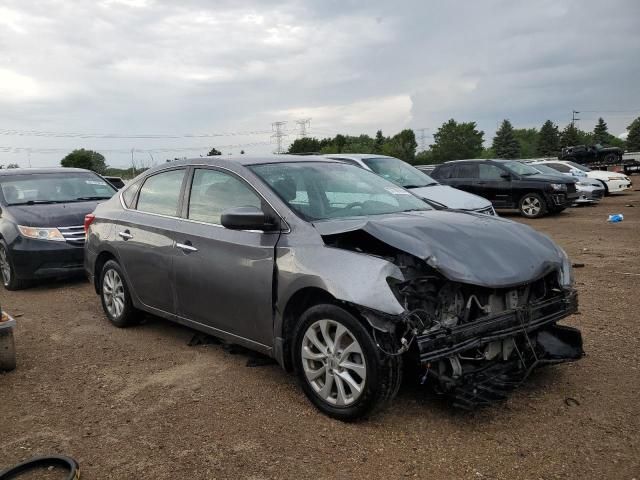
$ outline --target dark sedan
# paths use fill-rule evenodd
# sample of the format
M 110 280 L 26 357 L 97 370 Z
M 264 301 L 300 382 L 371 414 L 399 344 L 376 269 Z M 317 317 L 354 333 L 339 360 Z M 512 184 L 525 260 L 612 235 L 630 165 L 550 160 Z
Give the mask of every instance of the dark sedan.
M 360 417 L 389 402 L 398 390 L 405 364 L 417 366 L 415 379 L 449 395 L 458 406 L 470 408 L 504 398 L 509 389 L 521 383 L 536 367 L 582 357 L 581 332 L 555 323 L 575 311 L 577 304 L 569 258 L 552 240 L 528 227 L 508 220 L 471 212 L 435 210 L 406 190 L 362 168 L 320 157 L 246 158 L 237 159 L 201 159 L 173 162 L 147 171 L 89 216 L 85 264 L 109 320 L 120 328 L 136 322 L 143 310 L 274 357 L 286 369 L 296 371 L 305 394 L 322 411 L 343 421 Z
M 432 177 L 445 184 L 483 197 L 491 201 L 495 209 L 518 209 L 523 216 L 530 218 L 537 218 L 549 213 L 557 213 L 571 206 L 578 198 L 575 179 L 543 175 L 533 168 L 515 160 L 479 160 L 473 159 L 447 162 L 436 167 L 431 174 Z
M 85 215 L 93 210 L 99 202 L 111 198 L 117 190 L 94 172 L 81 169 L 63 168 L 46 169 L 20 169 L 0 170 L 0 270 L 3 284 L 6 289 L 13 290 L 25 287 L 31 280 L 56 277 L 82 272 L 84 252 L 83 248 L 85 239 L 84 224 Z

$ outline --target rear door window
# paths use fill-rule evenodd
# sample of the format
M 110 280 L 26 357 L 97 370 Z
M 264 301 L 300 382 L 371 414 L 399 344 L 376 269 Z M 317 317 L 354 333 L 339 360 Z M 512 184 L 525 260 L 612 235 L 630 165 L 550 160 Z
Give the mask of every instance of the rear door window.
M 185 169 L 177 169 L 156 174 L 147 178 L 140 190 L 136 209 L 143 212 L 171 216 L 177 216 L 182 185 L 185 173 Z
M 476 179 L 479 177 L 478 168 L 478 164 L 462 164 L 456 166 L 454 173 L 454 178 L 467 179 Z

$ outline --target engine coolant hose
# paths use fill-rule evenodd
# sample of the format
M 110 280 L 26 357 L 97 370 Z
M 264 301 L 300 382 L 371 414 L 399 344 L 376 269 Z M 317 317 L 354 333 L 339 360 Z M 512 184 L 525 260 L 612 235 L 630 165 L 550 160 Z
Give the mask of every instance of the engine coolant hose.
M 11 480 L 26 472 L 38 469 L 46 468 L 51 466 L 60 467 L 68 471 L 69 473 L 65 480 L 80 480 L 80 471 L 78 463 L 72 457 L 52 455 L 54 456 L 45 456 L 35 457 L 0 472 L 0 480 Z

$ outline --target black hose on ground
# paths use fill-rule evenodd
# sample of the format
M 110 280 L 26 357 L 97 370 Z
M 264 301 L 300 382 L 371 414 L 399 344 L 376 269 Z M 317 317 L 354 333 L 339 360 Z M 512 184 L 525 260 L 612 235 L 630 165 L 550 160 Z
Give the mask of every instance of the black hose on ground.
M 0 472 L 0 480 L 8 480 L 16 478 L 21 474 L 35 469 L 51 467 L 51 466 L 60 467 L 70 472 L 69 473 L 65 480 L 80 480 L 80 471 L 78 463 L 72 457 L 52 455 L 54 456 L 45 456 L 35 457 Z

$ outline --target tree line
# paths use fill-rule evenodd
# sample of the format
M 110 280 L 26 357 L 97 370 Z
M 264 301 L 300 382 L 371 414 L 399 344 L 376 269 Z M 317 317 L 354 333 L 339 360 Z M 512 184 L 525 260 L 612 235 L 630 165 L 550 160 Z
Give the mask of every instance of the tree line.
M 433 142 L 427 150 L 416 153 L 417 145 L 414 130 L 406 129 L 391 137 L 386 137 L 379 129 L 374 138 L 365 134 L 353 136 L 339 134 L 332 138 L 319 139 L 311 137 L 296 139 L 291 145 L 288 152 L 293 154 L 308 153 L 373 153 L 393 156 L 414 164 L 432 164 L 451 160 L 475 158 L 520 158 L 557 157 L 563 147 L 577 145 L 588 145 L 599 144 L 624 148 L 630 151 L 640 151 L 640 116 L 627 127 L 628 135 L 626 142 L 609 133 L 607 123 L 600 117 L 592 132 L 586 132 L 576 127 L 574 123 L 569 123 L 562 131 L 551 120 L 547 120 L 540 128 L 514 128 L 510 121 L 506 119 L 502 122 L 493 139 L 490 148 L 484 148 L 484 132 L 478 129 L 475 122 L 459 122 L 451 119 L 441 125 L 433 135 Z
M 539 128 L 514 128 L 510 121 L 505 118 L 497 131 L 489 148 L 484 148 L 484 132 L 478 129 L 475 122 L 458 122 L 453 119 L 444 122 L 433 135 L 433 142 L 426 151 L 416 152 L 418 146 L 414 130 L 405 129 L 393 136 L 386 136 L 379 129 L 374 137 L 364 134 L 356 136 L 339 134 L 331 138 L 304 137 L 297 139 L 291 144 L 287 153 L 293 154 L 308 153 L 371 153 L 393 156 L 414 164 L 432 164 L 452 160 L 474 158 L 520 158 L 557 157 L 561 149 L 566 146 L 599 144 L 624 148 L 628 151 L 640 151 L 640 116 L 627 127 L 628 134 L 626 142 L 610 134 L 606 122 L 600 117 L 592 132 L 583 131 L 570 122 L 562 131 L 549 119 Z M 61 166 L 89 169 L 101 174 L 131 178 L 147 168 L 114 168 L 108 166 L 104 156 L 98 152 L 82 148 L 71 152 L 61 160 Z M 213 147 L 206 156 L 222 155 L 220 151 Z M 5 168 L 17 168 L 18 164 L 10 164 Z

